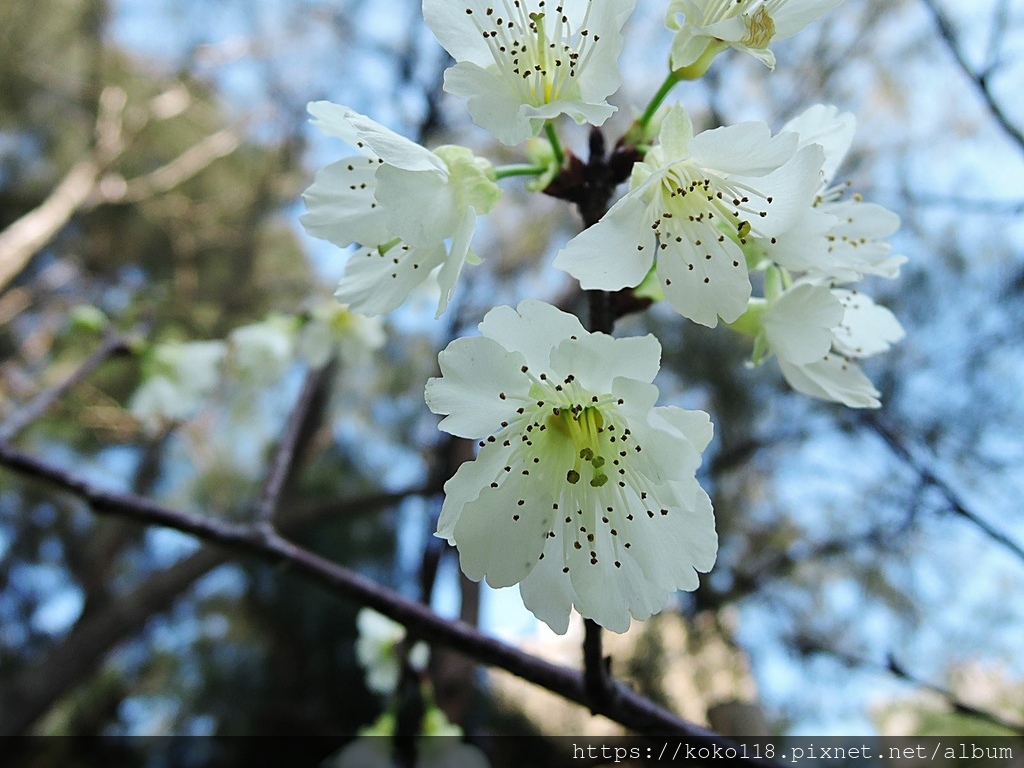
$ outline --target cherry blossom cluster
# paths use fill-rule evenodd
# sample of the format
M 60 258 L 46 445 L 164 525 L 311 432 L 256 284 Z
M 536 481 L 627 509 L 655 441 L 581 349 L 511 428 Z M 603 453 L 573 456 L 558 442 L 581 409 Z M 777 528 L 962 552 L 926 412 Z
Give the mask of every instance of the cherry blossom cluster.
M 900 224 L 893 213 L 851 195 L 834 177 L 853 140 L 854 118 L 831 107 L 814 105 L 775 132 L 759 121 L 698 132 L 682 105 L 662 106 L 675 83 L 701 77 L 720 53 L 733 48 L 774 68 L 773 43 L 801 31 L 843 0 L 666 0 L 666 28 L 674 36 L 666 51 L 666 80 L 620 142 L 636 156 L 626 190 L 598 221 L 565 244 L 552 264 L 577 279 L 583 289 L 608 292 L 640 288 L 695 323 L 714 328 L 720 322 L 753 339 L 752 363 L 775 357 L 788 384 L 802 393 L 854 407 L 879 407 L 878 393 L 856 361 L 884 351 L 904 334 L 895 317 L 852 286 L 866 276 L 895 278 L 902 262 L 885 241 Z M 518 584 L 526 607 L 557 632 L 566 632 L 571 610 L 619 633 L 662 609 L 672 592 L 697 588 L 698 573 L 710 571 L 718 551 L 712 504 L 695 477 L 713 432 L 708 414 L 657 404 L 661 346 L 653 336 L 615 338 L 540 300 L 488 311 L 476 336 L 454 340 L 439 356 L 440 375 L 426 384 L 426 402 L 448 434 L 476 441 L 479 452 L 447 482 L 436 535 L 457 546 L 464 574 L 498 588 Z M 456 63 L 445 72 L 444 90 L 465 100 L 473 120 L 507 146 L 527 144 L 524 163 L 498 167 L 460 146 L 422 147 L 346 107 L 320 101 L 309 105 L 317 126 L 351 146 L 356 153 L 322 169 L 305 195 L 307 231 L 352 251 L 336 295 L 355 312 L 378 316 L 396 309 L 423 283 L 439 285 L 438 316 L 445 311 L 464 266 L 481 262 L 471 248 L 477 217 L 488 214 L 501 198 L 500 180 L 530 176 L 530 188 L 553 190 L 574 166 L 557 137 L 559 117 L 600 127 L 616 109 L 606 101 L 621 85 L 618 60 L 635 0 L 422 0 L 426 23 Z

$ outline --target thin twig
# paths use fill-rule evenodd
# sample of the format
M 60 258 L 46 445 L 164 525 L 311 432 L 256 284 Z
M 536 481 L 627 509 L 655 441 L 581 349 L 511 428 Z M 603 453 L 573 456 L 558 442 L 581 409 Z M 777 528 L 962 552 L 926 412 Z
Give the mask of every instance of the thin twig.
M 43 391 L 25 406 L 15 411 L 0 427 L 0 441 L 10 441 L 40 417 L 58 400 L 110 358 L 128 353 L 132 350 L 129 337 L 116 332 L 109 332 L 101 344 L 70 376 L 57 384 Z
M 1012 122 L 992 93 L 990 87 L 989 70 L 978 73 L 972 67 L 960 45 L 952 23 L 934 0 L 921 0 L 935 21 L 941 36 L 959 66 L 975 86 L 990 112 L 1000 126 L 1022 151 L 1024 151 L 1024 132 Z
M 1012 732 L 1024 734 L 1024 724 L 1008 720 L 999 715 L 964 702 L 956 693 L 949 689 L 929 682 L 913 674 L 890 653 L 884 663 L 875 661 L 824 645 L 812 640 L 804 638 L 798 644 L 798 650 L 803 654 L 819 653 L 831 656 L 850 668 L 867 668 L 887 672 L 908 683 L 936 694 L 943 699 L 956 713 L 976 718 Z
M 255 517 L 257 524 L 272 526 L 284 487 L 293 469 L 300 437 L 304 432 L 308 432 L 307 420 L 333 365 L 329 364 L 324 366 L 310 370 L 305 377 L 298 399 L 289 416 L 282 438 L 272 459 L 271 464 L 261 491 Z
M 969 521 L 1024 563 L 1024 548 L 1005 533 L 997 529 L 972 510 L 960 495 L 928 465 L 916 455 L 915 451 L 891 428 L 872 415 L 863 414 L 859 420 L 882 438 L 893 453 L 915 472 L 924 482 L 938 490 L 946 499 L 951 511 Z
M 166 610 L 199 579 L 231 559 L 231 551 L 207 542 L 197 551 L 164 570 L 152 574 L 132 591 L 93 610 L 86 610 L 66 636 L 41 659 L 0 684 L 0 738 L 24 735 L 62 696 L 88 679 L 114 646 L 139 633 L 150 618 Z M 400 493 L 375 494 L 339 500 L 332 508 L 324 506 L 297 511 L 292 508 L 281 524 L 287 531 L 299 531 L 323 519 L 369 513 L 395 504 L 408 497 L 421 494 L 425 489 L 416 488 Z
M 420 603 L 408 599 L 352 571 L 295 544 L 264 527 L 234 524 L 223 520 L 175 510 L 139 496 L 102 489 L 77 476 L 0 441 L 0 464 L 26 477 L 48 482 L 86 500 L 97 513 L 114 515 L 146 525 L 159 525 L 190 534 L 203 540 L 277 564 L 287 565 L 295 572 L 325 587 L 329 592 L 359 602 L 405 625 L 411 633 L 430 642 L 444 645 L 488 665 L 498 667 L 581 705 L 592 705 L 581 673 L 550 663 L 490 637 L 461 622 L 444 619 Z M 736 744 L 717 733 L 684 720 L 631 690 L 619 688 L 613 701 L 596 707 L 596 712 L 640 733 L 672 733 L 686 738 L 696 747 L 738 748 Z M 779 766 L 771 760 L 748 760 L 744 765 Z

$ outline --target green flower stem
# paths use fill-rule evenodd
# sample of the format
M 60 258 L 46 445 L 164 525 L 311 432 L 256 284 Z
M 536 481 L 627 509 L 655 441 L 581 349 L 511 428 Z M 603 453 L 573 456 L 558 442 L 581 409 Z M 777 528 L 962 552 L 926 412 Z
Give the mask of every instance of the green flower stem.
M 495 179 L 498 180 L 511 177 L 522 176 L 542 176 L 548 169 L 544 166 L 538 166 L 527 164 L 512 164 L 508 165 L 500 166 L 495 167 Z
M 635 121 L 641 129 L 646 129 L 664 100 L 677 83 L 681 81 L 675 73 L 670 71 L 658 90 L 651 99 L 641 116 Z
M 559 168 L 563 167 L 565 163 L 565 155 L 556 131 L 553 121 L 549 121 L 545 123 L 545 132 L 547 136 Z

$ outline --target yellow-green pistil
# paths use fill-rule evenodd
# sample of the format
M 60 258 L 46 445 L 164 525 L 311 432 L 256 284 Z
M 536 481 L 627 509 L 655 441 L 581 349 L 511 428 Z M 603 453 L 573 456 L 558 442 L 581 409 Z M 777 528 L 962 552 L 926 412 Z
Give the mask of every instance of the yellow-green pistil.
M 606 459 L 601 453 L 600 434 L 603 430 L 604 419 L 600 409 L 594 406 L 581 407 L 577 405 L 566 409 L 553 409 L 546 422 L 548 426 L 561 433 L 572 441 L 577 458 L 573 468 L 568 470 L 566 480 L 573 485 L 581 480 L 581 469 L 585 469 L 583 462 L 590 463 L 592 475 L 589 482 L 592 487 L 601 487 L 607 483 L 608 477 L 602 469 L 606 463 Z

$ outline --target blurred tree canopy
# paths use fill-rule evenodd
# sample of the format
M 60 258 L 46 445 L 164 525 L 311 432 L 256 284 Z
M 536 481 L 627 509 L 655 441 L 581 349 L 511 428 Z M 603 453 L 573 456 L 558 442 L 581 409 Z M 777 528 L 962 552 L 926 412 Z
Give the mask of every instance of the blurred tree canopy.
M 836 12 L 781 46 L 774 75 L 735 55 L 717 62 L 709 78 L 676 93 L 702 127 L 760 118 L 777 127 L 812 102 L 834 103 L 858 116 L 859 130 L 843 172 L 855 188 L 904 218 L 895 245 L 910 258 L 899 281 L 870 288 L 904 323 L 908 338 L 869 370 L 884 394 L 880 413 L 850 412 L 788 392 L 772 365 L 748 369 L 749 344 L 725 330 L 699 328 L 656 306 L 621 323 L 623 333 L 654 331 L 663 342 L 662 400 L 711 412 L 717 434 L 700 475 L 714 500 L 721 547 L 717 565 L 696 593 L 680 595 L 668 612 L 610 646 L 614 672 L 654 699 L 727 734 L 843 731 L 1001 733 L 1022 722 L 1024 526 L 1024 343 L 1018 330 L 1024 314 L 1024 111 L 1014 96 L 1024 77 L 1024 3 L 850 0 Z M 17 435 L 0 436 L 102 484 L 227 521 L 250 521 L 258 504 L 266 467 L 305 379 L 301 361 L 264 382 L 229 373 L 193 420 L 149 431 L 128 407 L 154 344 L 227 338 L 233 330 L 280 312 L 306 322 L 331 295 L 345 255 L 305 236 L 295 220 L 312 173 L 343 150 L 306 128 L 305 102 L 325 97 L 350 106 L 429 146 L 457 141 L 505 162 L 519 159 L 471 125 L 463 105 L 440 91 L 443 53 L 423 27 L 418 2 L 281 0 L 160 3 L 69 0 L 0 3 L 0 418 L 14 418 L 34 397 L 66 378 L 115 329 L 131 341 Z M 354 653 L 356 604 L 335 598 L 305 579 L 173 532 L 95 514 L 81 501 L 0 466 L 0 734 L 295 734 L 328 754 L 380 712 L 381 702 L 366 689 Z M 442 440 L 421 396 L 444 343 L 473 329 L 489 307 L 537 294 L 566 306 L 582 305 L 566 276 L 550 268 L 550 256 L 580 226 L 570 209 L 512 183 L 476 246 L 486 263 L 459 286 L 455 306 L 435 323 L 429 296 L 385 320 L 386 343 L 359 359 L 343 356 L 317 384 L 280 505 L 282 524 L 298 544 L 488 631 L 518 631 L 522 645 L 579 666 L 578 648 L 562 649 L 544 633 L 524 639 L 516 599 L 460 580 L 455 557 L 431 538 L 443 481 L 469 453 L 459 442 Z M 464 658 L 436 648 L 431 669 L 438 704 L 470 735 L 607 728 L 564 701 L 565 717 L 500 675 L 485 678 Z M 642 3 L 627 29 L 624 88 L 605 133 L 617 137 L 663 78 L 667 46 L 659 4 Z M 217 765 L 260 765 L 259 745 L 238 740 Z M 39 211 L 36 238 L 11 239 L 12 225 Z M 581 153 L 586 135 L 571 126 L 566 134 Z M 121 764 L 143 765 L 142 749 Z

